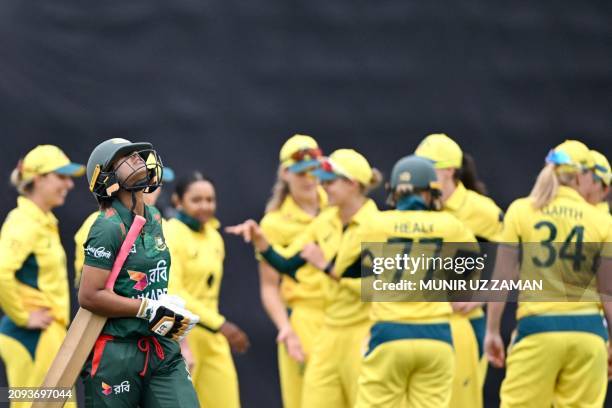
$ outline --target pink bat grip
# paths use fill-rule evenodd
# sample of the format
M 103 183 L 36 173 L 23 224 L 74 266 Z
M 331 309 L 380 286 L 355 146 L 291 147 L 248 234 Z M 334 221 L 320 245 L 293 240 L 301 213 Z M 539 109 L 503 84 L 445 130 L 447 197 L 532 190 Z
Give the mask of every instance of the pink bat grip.
M 136 215 L 132 223 L 124 241 L 123 242 L 112 267 L 111 272 L 106 281 L 105 288 L 112 290 L 119 273 L 132 247 L 144 225 L 146 223 L 146 219 L 140 215 Z

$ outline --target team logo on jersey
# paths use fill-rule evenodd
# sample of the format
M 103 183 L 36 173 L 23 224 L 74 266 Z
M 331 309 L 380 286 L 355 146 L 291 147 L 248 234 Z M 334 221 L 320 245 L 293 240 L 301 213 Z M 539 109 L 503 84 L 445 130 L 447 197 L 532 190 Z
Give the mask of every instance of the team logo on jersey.
M 131 249 L 130 252 L 130 253 L 134 253 L 135 255 L 136 251 L 136 247 L 135 244 L 133 244 Z
M 148 281 L 147 274 L 143 273 L 144 272 L 132 271 L 128 270 L 128 273 L 130 277 L 130 279 L 136 281 L 135 286 L 134 284 L 133 288 L 139 291 L 142 291 L 147 288 L 149 283 Z
M 167 246 L 162 236 L 159 236 L 155 237 L 156 248 L 158 251 L 162 251 L 166 250 Z

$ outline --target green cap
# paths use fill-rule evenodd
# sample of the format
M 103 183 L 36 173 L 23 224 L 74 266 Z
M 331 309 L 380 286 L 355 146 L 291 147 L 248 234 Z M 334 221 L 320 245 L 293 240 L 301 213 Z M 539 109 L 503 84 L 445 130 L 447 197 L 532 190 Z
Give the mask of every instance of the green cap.
M 439 189 L 436 173 L 432 161 L 415 155 L 410 155 L 402 158 L 395 164 L 392 170 L 390 180 L 390 188 L 396 191 L 397 187 L 411 191 L 417 189 Z

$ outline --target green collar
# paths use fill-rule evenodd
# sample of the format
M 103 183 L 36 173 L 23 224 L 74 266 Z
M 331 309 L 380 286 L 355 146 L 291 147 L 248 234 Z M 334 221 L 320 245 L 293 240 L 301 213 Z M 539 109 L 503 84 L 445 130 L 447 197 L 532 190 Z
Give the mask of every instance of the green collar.
M 123 222 L 128 228 L 131 226 L 133 219 L 133 215 L 129 209 L 123 205 L 121 201 L 116 197 L 112 202 L 111 206 L 117 213 Z M 150 213 L 147 208 L 146 204 L 144 207 L 145 217 L 148 222 L 150 219 Z
M 192 230 L 198 232 L 202 230 L 203 226 L 201 222 L 182 211 L 178 211 L 176 215 L 176 219 L 180 221 L 190 228 Z

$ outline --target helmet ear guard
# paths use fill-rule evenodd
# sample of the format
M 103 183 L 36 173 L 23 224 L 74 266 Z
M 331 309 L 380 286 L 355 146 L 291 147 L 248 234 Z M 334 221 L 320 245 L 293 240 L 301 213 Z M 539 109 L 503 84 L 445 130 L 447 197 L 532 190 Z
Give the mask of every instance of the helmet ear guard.
M 112 197 L 120 188 L 117 178 L 114 171 L 108 172 L 104 172 L 100 170 L 102 166 L 97 165 L 89 185 L 89 189 L 96 197 L 101 198 L 105 198 Z

